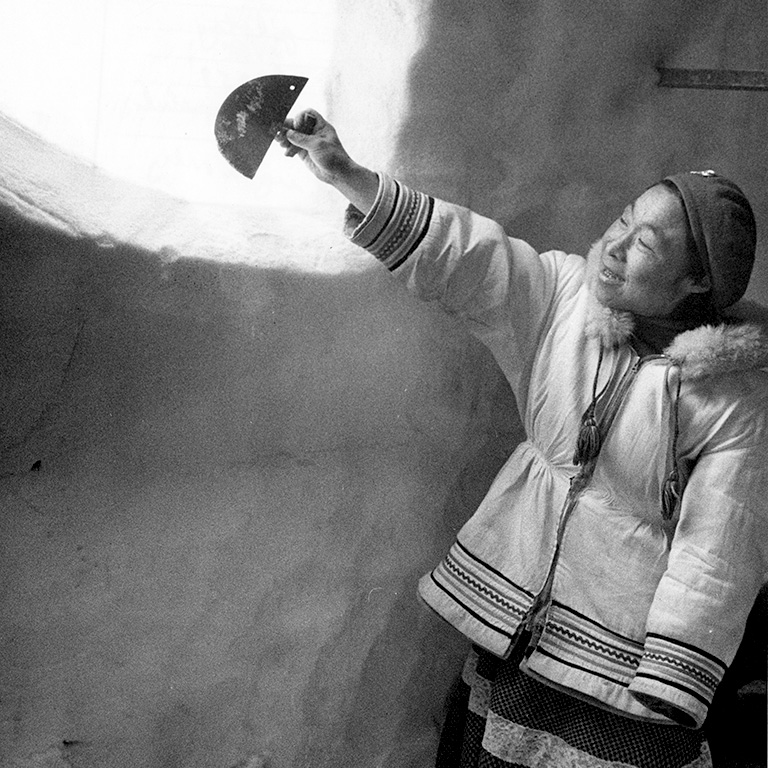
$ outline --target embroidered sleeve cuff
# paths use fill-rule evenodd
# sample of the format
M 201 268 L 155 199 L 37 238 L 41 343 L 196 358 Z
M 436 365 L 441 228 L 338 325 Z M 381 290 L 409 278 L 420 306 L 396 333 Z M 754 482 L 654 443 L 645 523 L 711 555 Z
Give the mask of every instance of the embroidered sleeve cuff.
M 725 672 L 725 665 L 717 658 L 691 646 L 672 639 L 649 633 L 646 639 L 645 650 L 634 678 L 629 687 L 630 692 L 650 709 L 661 712 L 686 725 L 699 728 L 703 723 L 716 688 Z
M 379 185 L 377 195 L 370 212 L 364 217 L 355 209 L 348 211 L 345 229 L 347 235 L 353 243 L 364 248 L 385 264 L 389 270 L 394 270 L 406 261 L 422 241 L 428 230 L 434 207 L 434 198 L 409 188 L 384 174 L 379 174 Z

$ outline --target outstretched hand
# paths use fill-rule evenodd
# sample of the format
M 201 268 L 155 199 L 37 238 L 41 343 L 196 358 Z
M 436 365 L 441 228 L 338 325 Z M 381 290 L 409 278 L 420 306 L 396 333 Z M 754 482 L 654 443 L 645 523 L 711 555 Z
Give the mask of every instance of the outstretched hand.
M 287 119 L 283 130 L 275 138 L 285 150 L 288 157 L 297 155 L 317 178 L 326 183 L 333 184 L 338 177 L 346 173 L 352 166 L 353 162 L 342 145 L 334 127 L 315 110 L 307 108 L 295 117 Z
M 287 156 L 298 156 L 309 170 L 321 181 L 335 187 L 358 208 L 365 214 L 372 206 L 378 189 L 378 175 L 359 165 L 351 158 L 342 145 L 335 129 L 320 113 L 312 109 L 306 109 L 293 118 L 288 118 L 275 140 L 284 148 Z

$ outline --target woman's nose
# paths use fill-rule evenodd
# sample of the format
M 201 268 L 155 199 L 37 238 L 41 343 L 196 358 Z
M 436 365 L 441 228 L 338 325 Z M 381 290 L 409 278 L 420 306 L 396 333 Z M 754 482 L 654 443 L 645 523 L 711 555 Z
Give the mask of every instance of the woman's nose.
M 620 235 L 612 239 L 608 244 L 607 252 L 610 257 L 618 261 L 623 262 L 626 260 L 627 252 L 629 248 L 630 238 L 626 235 Z

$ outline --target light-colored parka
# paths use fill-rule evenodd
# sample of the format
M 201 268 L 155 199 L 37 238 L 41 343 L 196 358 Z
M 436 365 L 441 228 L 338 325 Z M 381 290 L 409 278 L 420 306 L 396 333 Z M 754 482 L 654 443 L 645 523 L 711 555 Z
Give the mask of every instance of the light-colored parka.
M 750 608 L 766 575 L 768 552 L 768 379 L 768 342 L 759 325 L 744 323 L 702 327 L 680 334 L 663 354 L 640 359 L 631 345 L 626 319 L 596 305 L 585 284 L 585 258 L 556 251 L 539 254 L 524 241 L 508 237 L 499 225 L 464 208 L 439 201 L 381 175 L 377 199 L 367 217 L 352 217 L 347 229 L 351 240 L 373 253 L 421 299 L 438 302 L 489 348 L 513 389 L 526 437 L 502 468 L 486 496 L 442 562 L 419 582 L 419 592 L 428 605 L 476 644 L 504 658 L 524 627 L 533 635 L 522 670 L 547 683 L 627 715 L 660 722 L 675 720 L 698 728 L 703 722 L 716 687 L 736 653 Z M 603 443 L 596 462 L 574 466 L 574 449 L 582 417 L 590 403 L 598 367 L 596 417 Z M 662 489 L 675 468 L 685 489 L 668 515 L 663 512 Z

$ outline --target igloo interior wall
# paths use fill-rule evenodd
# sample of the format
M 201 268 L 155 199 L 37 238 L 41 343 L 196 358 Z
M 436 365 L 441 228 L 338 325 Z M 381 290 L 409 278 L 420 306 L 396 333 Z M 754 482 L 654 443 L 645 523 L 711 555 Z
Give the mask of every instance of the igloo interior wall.
M 287 229 L 257 207 L 190 203 L 113 178 L 4 118 L 0 122 L 0 296 L 2 300 L 0 443 L 3 608 L 0 689 L 0 762 L 15 768 L 235 768 L 431 766 L 445 697 L 466 649 L 463 641 L 417 603 L 415 581 L 441 555 L 520 436 L 512 398 L 489 355 L 435 308 L 412 301 L 369 256 L 350 245 L 339 232 L 345 202 Z M 669 171 L 713 167 L 738 180 L 753 201 L 761 233 L 750 298 L 768 303 L 767 93 L 659 89 L 656 65 L 765 69 L 767 14 L 762 2 L 562 2 L 350 2 L 339 2 L 329 116 L 356 158 L 420 188 L 490 215 L 535 245 L 583 252 L 630 197 Z

